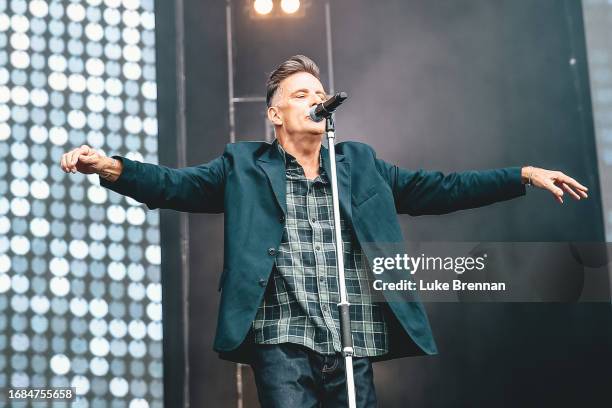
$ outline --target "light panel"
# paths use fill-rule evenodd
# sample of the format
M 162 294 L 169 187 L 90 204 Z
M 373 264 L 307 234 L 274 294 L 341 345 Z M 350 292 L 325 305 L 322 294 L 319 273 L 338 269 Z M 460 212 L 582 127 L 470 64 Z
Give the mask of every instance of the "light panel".
M 109 156 L 114 154 L 157 164 L 157 139 L 154 0 L 126 0 L 48 1 L 0 0 L 0 387 L 76 387 L 79 407 L 125 406 L 130 407 L 163 407 L 159 212 L 101 187 L 97 175 L 67 174 L 58 167 L 62 154 L 85 143 Z

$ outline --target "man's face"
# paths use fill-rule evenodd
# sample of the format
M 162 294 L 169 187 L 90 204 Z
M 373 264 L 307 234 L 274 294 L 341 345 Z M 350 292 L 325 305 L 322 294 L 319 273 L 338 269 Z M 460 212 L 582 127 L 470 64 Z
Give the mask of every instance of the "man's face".
M 309 73 L 303 72 L 299 72 L 288 77 L 281 81 L 268 110 L 268 116 L 275 126 L 280 126 L 285 133 L 289 135 L 298 134 L 307 134 L 320 135 L 325 132 L 325 121 L 317 122 L 312 121 L 309 117 L 309 111 L 311 107 L 326 100 L 327 96 L 320 81 L 316 77 Z

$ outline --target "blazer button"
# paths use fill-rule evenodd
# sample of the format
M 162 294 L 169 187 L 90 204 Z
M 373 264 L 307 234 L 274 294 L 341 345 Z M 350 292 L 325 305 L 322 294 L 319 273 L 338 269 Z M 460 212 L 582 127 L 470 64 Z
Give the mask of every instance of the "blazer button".
M 275 256 L 277 253 L 276 249 L 274 248 L 269 248 L 268 250 L 268 254 L 271 256 Z
M 261 278 L 260 280 L 259 278 L 259 285 L 263 287 L 265 287 L 267 283 L 265 279 Z
M 285 216 L 283 215 L 282 214 L 279 218 L 279 222 L 282 223 L 286 222 L 285 221 Z

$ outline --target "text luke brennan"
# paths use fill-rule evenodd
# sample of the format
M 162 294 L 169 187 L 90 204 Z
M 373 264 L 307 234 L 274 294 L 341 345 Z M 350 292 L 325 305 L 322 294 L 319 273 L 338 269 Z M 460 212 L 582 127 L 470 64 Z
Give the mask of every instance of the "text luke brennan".
M 457 291 L 506 291 L 506 284 L 503 282 L 463 282 L 455 278 L 452 282 L 452 290 Z M 393 291 L 416 290 L 416 282 L 407 280 L 402 280 L 398 282 L 384 282 L 381 280 L 375 280 L 372 287 L 376 290 L 391 290 Z M 419 286 L 418 290 L 425 291 L 447 291 L 451 289 L 451 284 L 448 282 L 442 282 L 435 280 L 432 282 L 424 282 L 423 280 L 419 280 Z

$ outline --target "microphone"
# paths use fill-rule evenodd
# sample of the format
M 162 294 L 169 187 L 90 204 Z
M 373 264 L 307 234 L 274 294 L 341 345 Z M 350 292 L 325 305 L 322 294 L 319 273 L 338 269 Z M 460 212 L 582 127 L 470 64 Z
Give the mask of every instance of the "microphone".
M 324 102 L 316 105 L 311 108 L 309 112 L 310 119 L 315 122 L 319 122 L 328 117 L 333 113 L 344 100 L 348 98 L 347 93 L 343 92 L 339 92 Z

